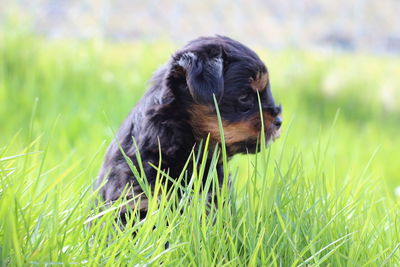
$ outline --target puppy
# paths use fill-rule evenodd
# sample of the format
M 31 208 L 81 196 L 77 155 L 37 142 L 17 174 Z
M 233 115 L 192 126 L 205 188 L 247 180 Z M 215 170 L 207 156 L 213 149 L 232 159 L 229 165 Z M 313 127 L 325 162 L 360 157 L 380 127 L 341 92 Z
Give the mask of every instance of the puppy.
M 128 198 L 143 193 L 139 185 L 120 149 L 120 147 L 138 169 L 137 150 L 139 150 L 148 183 L 154 187 L 157 171 L 149 163 L 159 166 L 173 178 L 178 178 L 192 150 L 210 134 L 211 147 L 221 141 L 214 99 L 215 95 L 220 111 L 228 157 L 241 153 L 256 153 L 259 149 L 261 125 L 260 107 L 257 94 L 261 98 L 262 115 L 266 140 L 268 144 L 279 136 L 279 130 L 282 123 L 280 106 L 276 105 L 271 93 L 269 75 L 266 67 L 257 54 L 242 44 L 227 37 L 218 36 L 214 37 L 203 37 L 193 40 L 174 54 L 167 64 L 160 68 L 153 76 L 150 87 L 143 97 L 121 125 L 116 137 L 109 147 L 97 181 L 100 186 L 106 178 L 105 184 L 100 191 L 104 201 L 111 202 L 119 198 L 128 185 L 131 189 Z M 147 209 L 146 200 L 142 198 L 140 208 L 141 216 L 145 216 Z M 217 171 L 220 184 L 224 178 L 222 164 L 218 164 Z M 159 163 L 159 145 L 161 148 L 162 162 Z M 136 204 L 131 202 L 132 209 Z

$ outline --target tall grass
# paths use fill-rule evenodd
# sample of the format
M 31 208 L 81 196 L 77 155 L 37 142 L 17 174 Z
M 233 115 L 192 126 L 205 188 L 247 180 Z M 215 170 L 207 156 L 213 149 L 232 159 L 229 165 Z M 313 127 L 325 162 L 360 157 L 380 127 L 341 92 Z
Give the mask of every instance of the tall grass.
M 119 227 L 115 219 L 119 207 L 130 200 L 121 199 L 111 206 L 94 206 L 99 197 L 93 185 L 105 149 L 119 123 L 145 90 L 146 82 L 158 65 L 166 61 L 175 48 L 169 44 L 111 44 L 101 41 L 51 41 L 24 34 L 7 33 L 0 37 L 0 253 L 2 265 L 160 265 L 175 265 L 326 266 L 395 266 L 400 264 L 399 201 L 393 189 L 400 184 L 398 164 L 400 141 L 397 137 L 399 108 L 380 94 L 386 89 L 398 105 L 397 90 L 400 82 L 396 74 L 400 64 L 399 60 L 361 55 L 327 55 L 293 51 L 275 52 L 258 50 L 270 68 L 274 97 L 283 105 L 285 121 L 282 138 L 255 156 L 239 156 L 224 164 L 231 174 L 233 191 L 226 186 L 218 193 L 217 209 L 208 206 L 200 178 L 205 171 L 204 154 L 193 153 L 186 163 L 195 166 L 194 176 L 177 178 L 188 180 L 188 186 L 183 188 L 177 185 L 168 191 L 162 184 L 169 176 L 160 170 L 154 194 L 150 199 L 148 216 L 141 223 L 134 215 L 126 228 Z M 216 174 L 212 165 L 205 186 L 212 188 L 216 186 Z M 213 157 L 224 156 L 224 150 L 203 149 Z M 175 197 L 178 190 L 184 196 L 179 200 Z

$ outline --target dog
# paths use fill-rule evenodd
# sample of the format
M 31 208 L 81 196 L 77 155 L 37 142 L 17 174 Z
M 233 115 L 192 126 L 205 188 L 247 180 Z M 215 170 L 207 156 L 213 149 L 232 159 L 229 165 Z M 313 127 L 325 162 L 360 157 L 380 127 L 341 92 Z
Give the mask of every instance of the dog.
M 210 145 L 218 145 L 221 140 L 215 101 L 217 102 L 223 127 L 226 149 L 228 157 L 241 153 L 256 153 L 260 148 L 260 138 L 263 120 L 266 142 L 270 143 L 278 137 L 282 123 L 281 113 L 282 109 L 280 105 L 276 105 L 271 92 L 269 74 L 265 65 L 255 52 L 239 42 L 227 37 L 217 35 L 213 37 L 201 37 L 192 41 L 172 55 L 171 59 L 154 74 L 148 90 L 121 125 L 114 140 L 107 149 L 104 162 L 98 176 L 98 185 L 104 184 L 100 191 L 103 200 L 110 203 L 119 198 L 127 186 L 132 189 L 127 197 L 132 197 L 143 193 L 141 188 L 126 160 L 125 156 L 129 157 L 135 167 L 139 170 L 137 154 L 139 149 L 144 172 L 149 185 L 154 187 L 157 171 L 151 164 L 159 166 L 174 178 L 179 176 L 193 149 L 209 136 Z M 138 208 L 141 217 L 145 217 L 147 210 L 146 200 L 142 199 Z M 222 163 L 217 164 L 218 181 L 222 183 L 224 175 Z M 122 209 L 121 215 L 127 211 Z M 131 202 L 132 210 L 135 204 Z

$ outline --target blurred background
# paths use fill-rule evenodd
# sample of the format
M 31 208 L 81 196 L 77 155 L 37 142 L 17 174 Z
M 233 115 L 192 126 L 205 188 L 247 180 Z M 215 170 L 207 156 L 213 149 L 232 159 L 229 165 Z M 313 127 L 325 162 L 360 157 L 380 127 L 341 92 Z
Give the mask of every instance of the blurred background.
M 365 0 L 348 1 L 302 0 L 275 1 L 271 0 L 248 0 L 196 1 L 168 0 L 164 1 L 154 0 L 145 1 L 131 0 L 119 0 L 115 1 L 105 0 L 62 0 L 10 1 L 1 0 L 0 11 L 2 22 L 7 21 L 7 17 L 16 16 L 28 23 L 30 30 L 50 38 L 78 38 L 82 39 L 103 38 L 114 41 L 140 40 L 155 41 L 166 39 L 181 44 L 200 35 L 219 33 L 240 39 L 250 45 L 257 45 L 272 48 L 335 48 L 347 51 L 368 51 L 378 53 L 400 53 L 400 22 L 399 18 L 400 2 L 396 0 L 385 0 L 381 1 Z
M 146 89 L 148 79 L 157 68 L 168 60 L 170 55 L 186 42 L 200 35 L 222 34 L 237 39 L 257 51 L 270 70 L 274 97 L 283 105 L 285 118 L 284 135 L 272 148 L 276 156 L 286 147 L 287 154 L 283 159 L 289 161 L 293 153 L 301 154 L 307 167 L 319 168 L 315 158 L 325 158 L 325 175 L 341 182 L 363 173 L 366 180 L 372 178 L 388 188 L 391 195 L 400 197 L 400 139 L 397 135 L 400 131 L 400 1 L 394 0 L 375 1 L 369 0 L 339 1 L 307 0 L 275 1 L 270 0 L 190 1 L 73 0 L 13 1 L 0 1 L 0 147 L 7 147 L 8 153 L 24 150 L 35 137 L 41 136 L 42 143 L 54 136 L 46 162 L 50 168 L 55 165 L 68 166 L 78 160 L 84 161 L 96 155 L 92 170 L 81 183 L 90 183 L 95 178 L 103 153 L 113 134 L 111 128 L 115 130 Z

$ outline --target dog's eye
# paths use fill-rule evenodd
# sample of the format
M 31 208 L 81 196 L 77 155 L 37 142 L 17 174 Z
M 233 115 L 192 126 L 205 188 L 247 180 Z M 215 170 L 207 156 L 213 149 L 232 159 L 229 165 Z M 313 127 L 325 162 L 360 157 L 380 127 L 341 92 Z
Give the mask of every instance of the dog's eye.
M 250 110 L 253 107 L 254 103 L 254 96 L 252 94 L 248 93 L 243 95 L 242 95 L 238 98 L 239 106 L 241 111 L 246 112 Z
M 252 95 L 249 93 L 242 95 L 238 98 L 239 102 L 244 104 L 248 103 L 252 100 L 251 97 Z

